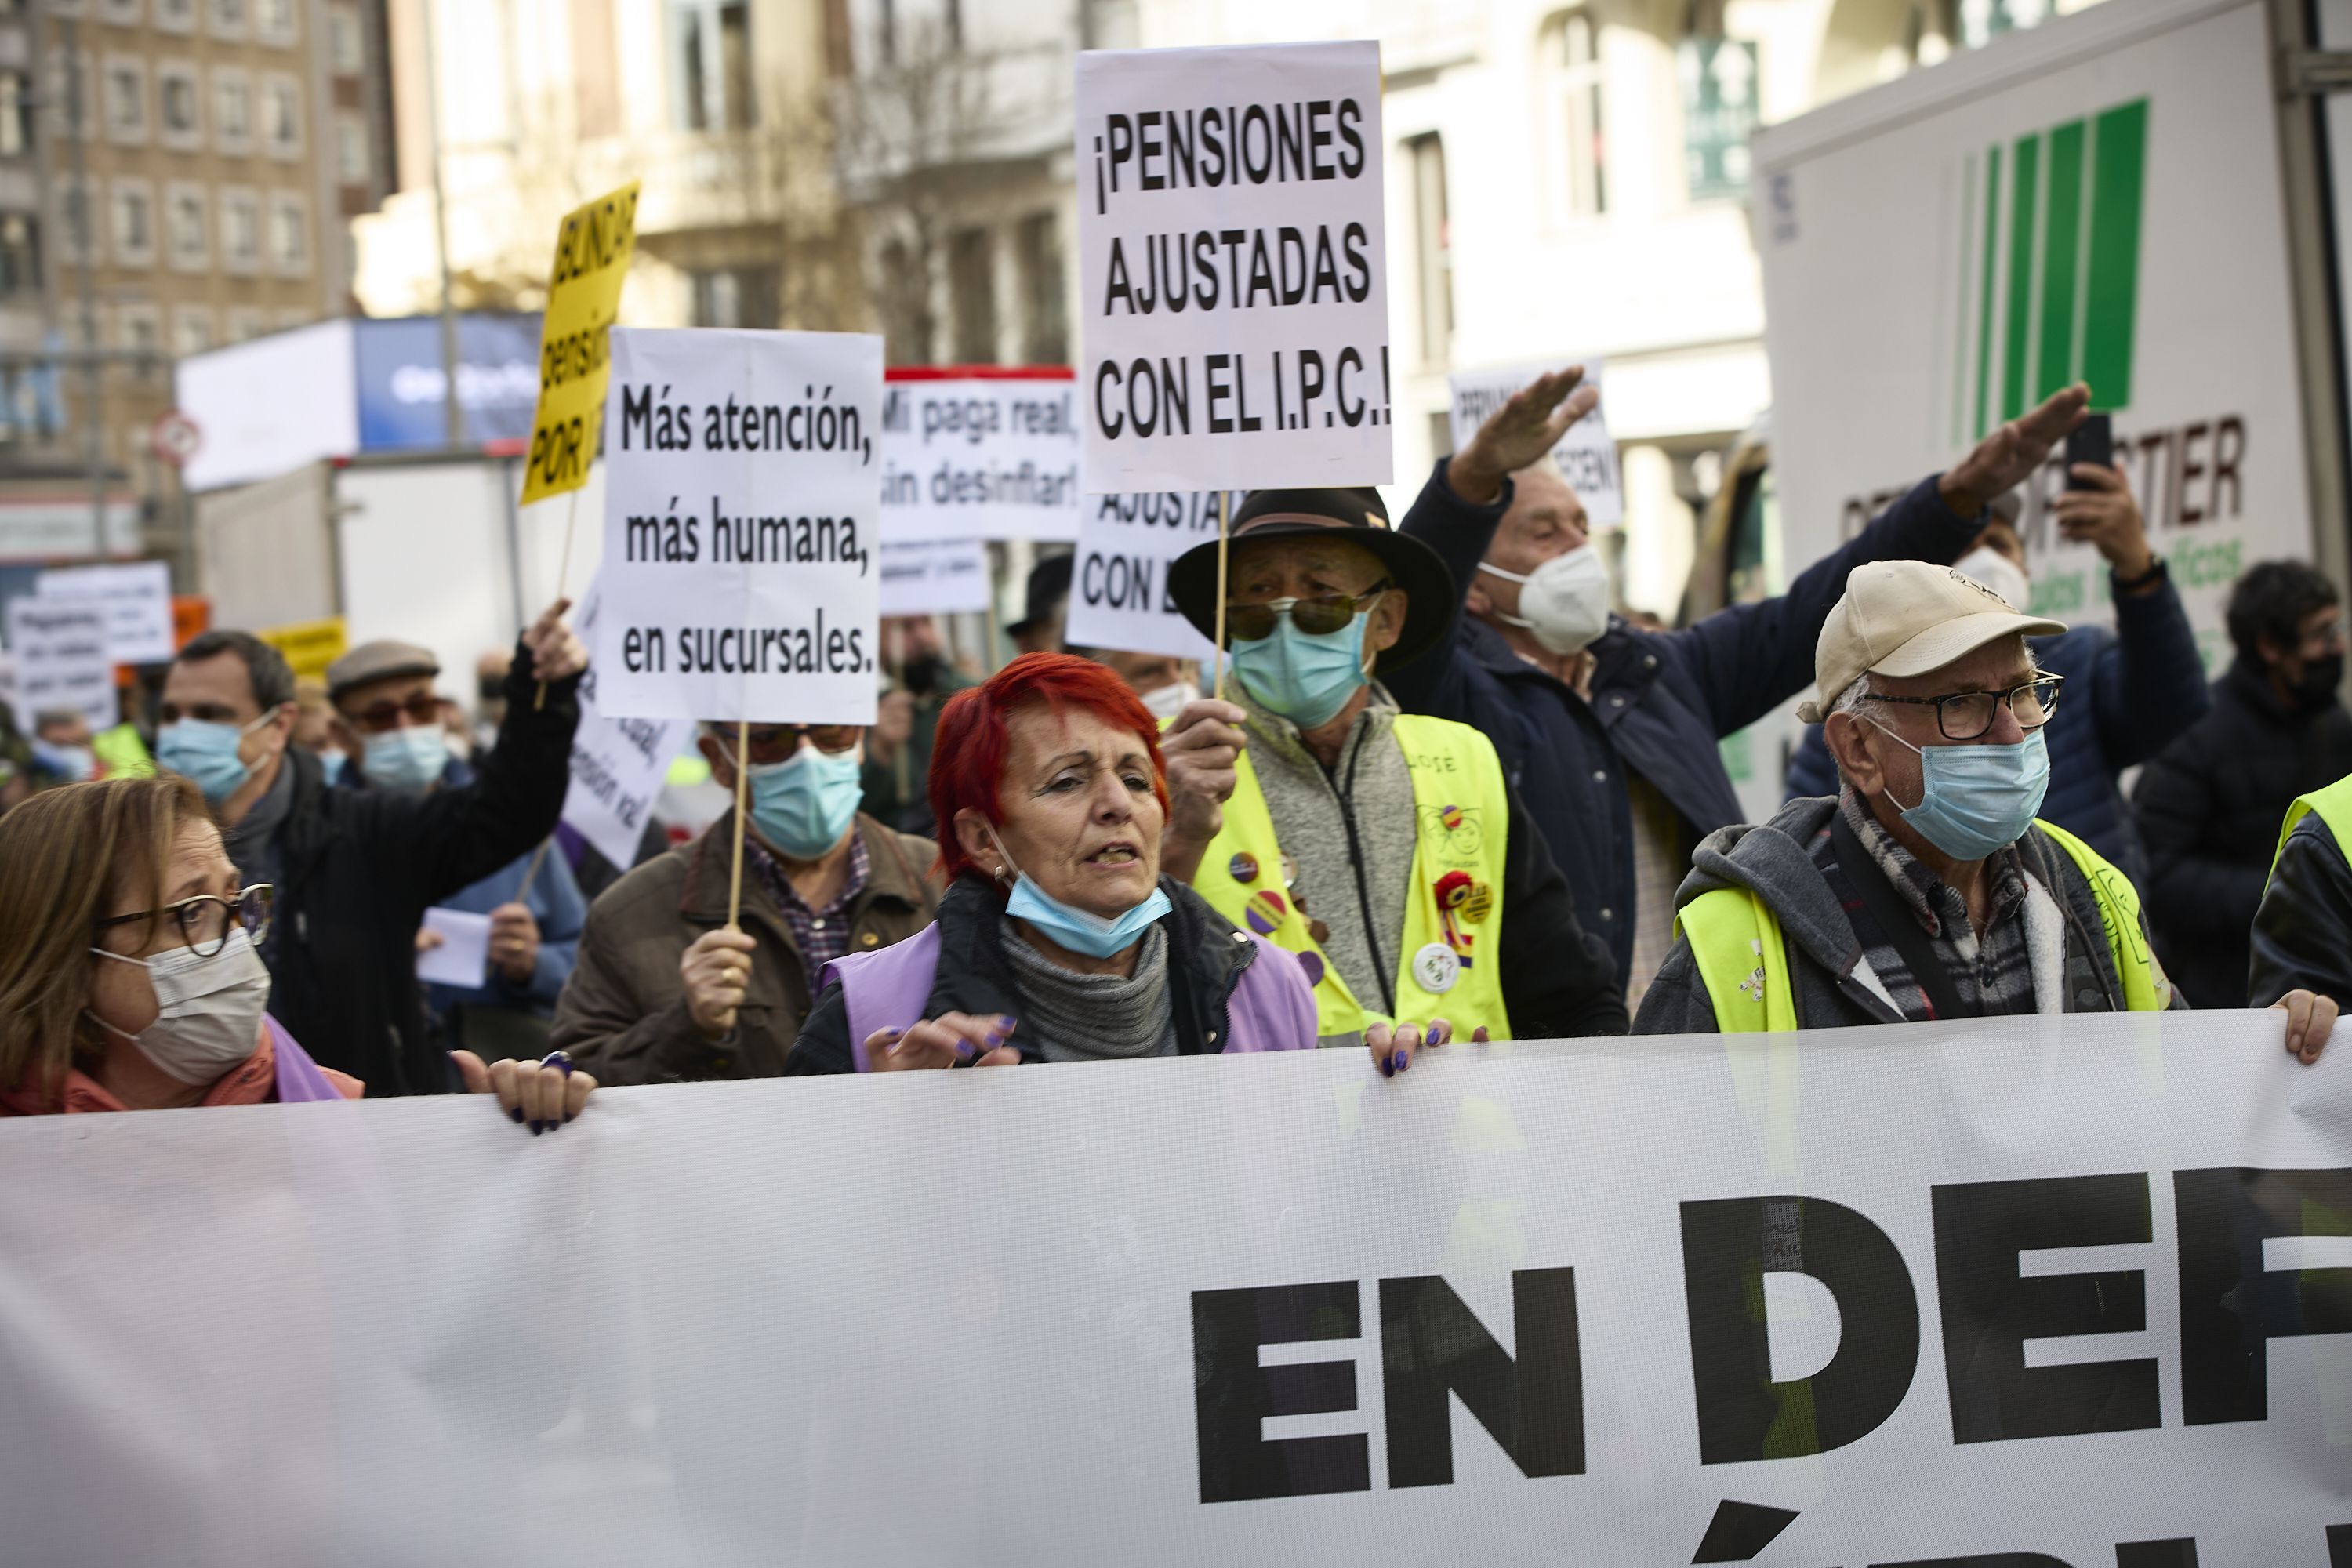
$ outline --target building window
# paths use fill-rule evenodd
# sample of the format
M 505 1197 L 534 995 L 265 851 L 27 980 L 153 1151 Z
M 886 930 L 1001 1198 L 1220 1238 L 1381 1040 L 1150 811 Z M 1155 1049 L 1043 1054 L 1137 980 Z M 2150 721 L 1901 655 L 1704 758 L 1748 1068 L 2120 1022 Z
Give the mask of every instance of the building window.
M 52 79 L 50 102 L 56 116 L 56 124 L 62 132 L 89 139 L 100 126 L 101 111 L 98 92 L 99 79 L 95 60 L 86 53 L 73 58 L 59 50 L 50 58 L 49 68 Z
M 21 70 L 0 70 L 0 155 L 21 155 L 33 150 L 35 137 L 31 82 L 29 77 Z
M 1060 364 L 1068 358 L 1068 329 L 1064 269 L 1057 216 L 1045 212 L 1024 218 L 1018 226 L 1016 249 L 1024 304 L 1023 355 L 1032 364 Z
M 270 247 L 273 264 L 280 274 L 293 276 L 308 272 L 310 264 L 307 207 L 304 198 L 297 193 L 278 192 L 272 194 L 270 217 Z
M 1422 356 L 1427 363 L 1444 363 L 1450 355 L 1454 319 L 1447 185 L 1442 138 L 1431 133 L 1412 139 L 1407 144 L 1412 177 L 1415 252 L 1418 267 Z
M 772 329 L 779 322 L 779 271 L 774 267 L 747 267 L 698 271 L 691 274 L 693 292 L 693 325 L 699 327 Z
M 154 25 L 161 30 L 181 33 L 192 32 L 194 26 L 198 0 L 153 0 Z
M 750 129 L 756 121 L 749 0 L 669 0 L 673 88 L 677 104 L 676 121 L 684 130 L 710 132 Z
M 372 160 L 366 123 L 362 116 L 352 111 L 339 111 L 334 122 L 337 175 L 343 184 L 366 184 L 371 178 Z
M 249 82 L 243 69 L 218 68 L 213 71 L 215 132 L 215 144 L 224 154 L 243 155 L 251 150 L 251 100 Z
M 950 279 L 956 361 L 966 363 L 994 363 L 998 354 L 997 312 L 995 304 L 992 237 L 986 229 L 973 228 L 957 232 L 950 241 Z
M 110 57 L 106 63 L 104 74 L 104 115 L 109 136 L 117 142 L 134 143 L 144 142 L 148 134 L 147 73 L 145 61 L 129 57 Z
M 346 5 L 331 5 L 326 13 L 331 68 L 339 74 L 356 75 L 363 71 L 365 65 L 363 37 L 361 17 L 357 10 Z
M 259 196 L 253 189 L 243 187 L 225 187 L 218 193 L 223 266 L 232 272 L 249 273 L 257 269 L 260 262 L 260 232 Z
M 125 26 L 137 26 L 142 20 L 142 0 L 101 0 L 100 13 L 102 19 L 110 23 Z
M 209 0 L 211 30 L 216 37 L 237 38 L 245 35 L 249 18 L 250 6 L 247 0 Z
M 62 260 L 78 264 L 89 257 L 90 237 L 96 216 L 86 185 L 68 177 L 58 179 L 57 185 L 62 232 Z
M 267 311 L 257 307 L 232 307 L 227 315 L 227 341 L 232 343 L 247 342 L 266 335 L 270 330 Z
M 115 258 L 121 266 L 151 267 L 156 259 L 152 189 L 147 181 L 124 179 L 112 182 L 110 226 Z
M 38 292 L 43 287 L 38 223 L 33 216 L 22 214 L 0 215 L 0 298 Z
M 161 139 L 166 146 L 183 150 L 194 150 L 201 146 L 202 132 L 199 89 L 196 67 L 187 62 L 172 62 L 157 67 L 159 113 Z
M 116 314 L 117 347 L 140 352 L 157 352 L 162 345 L 160 308 L 151 303 L 132 303 L 120 306 Z
M 166 226 L 172 265 L 182 270 L 204 270 L 209 264 L 210 247 L 207 237 L 207 202 L 204 187 L 189 183 L 176 181 L 168 187 L 166 196 Z
M 278 45 L 291 45 L 297 40 L 297 19 L 295 0 L 257 0 L 253 6 L 256 36 L 263 42 Z
M 302 149 L 300 89 L 298 80 L 282 73 L 271 73 L 264 78 L 262 92 L 263 137 L 267 150 L 272 156 L 288 159 L 299 158 Z
M 1609 209 L 1601 30 L 1589 13 L 1580 9 L 1560 14 L 1547 25 L 1541 51 L 1550 79 L 1549 97 L 1553 122 L 1551 139 L 1557 150 L 1559 172 L 1556 199 L 1569 216 L 1599 216 Z
M 173 351 L 176 355 L 184 357 L 206 352 L 215 346 L 215 337 L 213 310 L 207 306 L 178 306 L 173 310 Z

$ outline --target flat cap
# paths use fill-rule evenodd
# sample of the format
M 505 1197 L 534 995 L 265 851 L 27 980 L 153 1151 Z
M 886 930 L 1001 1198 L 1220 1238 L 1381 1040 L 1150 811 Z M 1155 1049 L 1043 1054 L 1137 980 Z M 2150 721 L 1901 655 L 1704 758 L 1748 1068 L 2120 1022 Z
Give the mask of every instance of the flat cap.
M 350 689 L 386 678 L 412 676 L 437 676 L 441 670 L 436 658 L 427 647 L 386 638 L 367 643 L 349 650 L 328 666 L 327 685 L 330 700 L 338 700 Z

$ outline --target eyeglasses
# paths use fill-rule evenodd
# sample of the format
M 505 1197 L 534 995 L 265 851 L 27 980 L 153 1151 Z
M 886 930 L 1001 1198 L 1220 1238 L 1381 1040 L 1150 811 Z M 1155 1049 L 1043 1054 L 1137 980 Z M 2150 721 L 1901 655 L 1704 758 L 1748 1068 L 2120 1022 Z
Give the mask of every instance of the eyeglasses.
M 257 947 L 263 941 L 269 927 L 274 891 L 271 884 L 258 884 L 245 889 L 230 900 L 209 895 L 192 898 L 154 910 L 133 912 L 100 920 L 96 923 L 98 930 L 169 916 L 174 921 L 184 942 L 201 957 L 210 958 L 222 951 L 234 929 L 242 928 Z
M 351 722 L 363 733 L 383 733 L 400 726 L 404 718 L 413 725 L 437 724 L 440 719 L 439 700 L 431 691 L 421 691 L 401 703 L 386 698 L 348 715 Z
M 1392 580 L 1384 578 L 1358 595 L 1307 598 L 1286 597 L 1247 604 L 1227 601 L 1226 623 L 1231 638 L 1255 641 L 1271 636 L 1280 616 L 1286 612 L 1301 633 L 1324 636 L 1340 629 L 1393 586 Z
M 1947 740 L 1969 741 L 1981 737 L 1994 726 L 2000 706 L 2008 705 L 2021 728 L 2031 731 L 2046 724 L 2054 711 L 2064 677 L 2046 674 L 2005 691 L 1966 691 L 1936 698 L 1896 697 L 1873 691 L 1867 694 L 1873 701 L 1936 707 L 1939 731 Z
M 757 766 L 786 761 L 799 750 L 803 737 L 821 752 L 836 755 L 854 750 L 863 737 L 864 726 L 848 724 L 803 725 L 751 725 L 748 731 L 748 747 L 751 762 Z M 731 752 L 734 736 L 730 731 L 724 735 Z

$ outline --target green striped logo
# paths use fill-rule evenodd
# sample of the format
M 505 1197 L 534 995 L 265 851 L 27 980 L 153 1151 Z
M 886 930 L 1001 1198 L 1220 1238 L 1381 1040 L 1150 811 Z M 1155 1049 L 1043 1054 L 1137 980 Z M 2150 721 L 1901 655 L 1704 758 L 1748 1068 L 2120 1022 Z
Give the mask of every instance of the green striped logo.
M 2130 405 L 2148 104 L 2145 97 L 2005 144 L 1995 143 L 1967 161 L 1962 176 L 1962 265 L 1952 418 L 1953 445 L 1967 445 L 2077 379 L 2089 383 L 2095 408 L 2117 409 Z

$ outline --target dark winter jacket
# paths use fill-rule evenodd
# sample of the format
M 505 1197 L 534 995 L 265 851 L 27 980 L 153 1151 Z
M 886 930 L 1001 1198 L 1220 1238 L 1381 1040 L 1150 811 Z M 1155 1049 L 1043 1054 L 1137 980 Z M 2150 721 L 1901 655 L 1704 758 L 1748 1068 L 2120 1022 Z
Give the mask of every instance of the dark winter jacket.
M 2251 958 L 2246 1005 L 2266 1008 L 2293 989 L 2307 989 L 2336 1001 L 2340 1008 L 2352 1012 L 2352 868 L 2339 842 L 2316 814 L 2305 816 L 2288 837 L 2260 904 L 2251 933 Z
M 1869 970 L 1851 921 L 1811 857 L 1811 847 L 1838 808 L 1835 797 L 1790 801 L 1768 825 L 1727 827 L 1707 837 L 1694 856 L 1694 868 L 1676 894 L 1677 910 L 1719 887 L 1740 887 L 1760 894 L 1781 925 L 1799 1029 L 1903 1022 L 1903 1016 Z M 2061 994 L 2066 1013 L 2125 1011 L 2125 994 L 2091 886 L 2066 853 L 2036 828 L 2016 846 L 2029 874 L 2054 894 L 2064 919 L 2065 943 Z M 1634 1027 L 1637 1034 L 1717 1033 L 1714 1004 L 1686 939 L 1677 941 L 1643 999 Z M 2172 1005 L 2184 1005 L 2176 990 Z
M 1960 519 L 1943 500 L 1931 476 L 1860 534 L 1801 574 L 1783 597 L 1725 609 L 1682 631 L 1653 634 L 1616 619 L 1595 645 L 1591 700 L 1518 657 L 1497 632 L 1455 607 L 1455 627 L 1434 651 L 1382 678 L 1404 709 L 1465 722 L 1486 732 L 1571 887 L 1580 924 L 1608 942 L 1622 984 L 1631 970 L 1636 903 L 1627 770 L 1645 779 L 1680 813 L 1692 841 L 1744 816 L 1718 751 L 1718 741 L 1758 721 L 1813 681 L 1815 641 L 1853 565 L 1882 559 L 1912 558 L 1948 563 L 1972 548 L 1983 519 Z M 1402 526 L 1443 555 L 1465 595 L 1512 497 L 1509 484 L 1491 506 L 1472 506 L 1453 494 L 1441 462 Z
M 572 738 L 577 722 L 576 678 L 549 683 L 544 706 L 539 704 L 530 653 L 520 644 L 507 682 L 507 710 L 497 745 L 472 784 L 421 795 L 328 787 L 319 760 L 305 749 L 289 748 L 282 765 L 294 770 L 293 798 L 276 841 L 276 913 L 266 950 L 273 982 L 268 1010 L 320 1065 L 359 1078 L 371 1097 L 444 1091 L 457 1087 L 446 1057 L 427 1032 L 415 970 L 415 936 L 425 911 L 526 854 L 554 827 L 569 786 Z
M 2168 578 L 2154 593 L 2116 598 L 2116 630 L 2088 625 L 2030 641 L 2039 668 L 2066 679 L 2061 703 L 2045 731 L 2053 772 L 2040 816 L 2084 840 L 2138 888 L 2147 883 L 2147 859 L 2116 779 L 2121 770 L 2145 763 L 2204 713 L 2209 706 L 2207 684 L 2192 626 Z M 1836 795 L 1840 782 L 1818 725 L 1810 728 L 1788 771 L 1788 799 Z
M 2293 710 L 2279 700 L 2265 672 L 2242 658 L 2213 684 L 2211 710 L 2147 766 L 2133 796 L 2133 809 L 2149 858 L 2149 877 L 2142 887 L 2159 955 L 2191 1003 L 2201 1008 L 2242 1005 L 2249 973 L 2249 936 L 2278 842 L 2279 829 L 2291 801 L 2352 773 L 2352 717 L 2339 702 L 2313 712 Z

